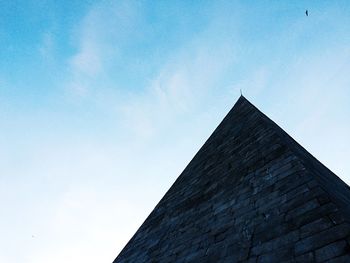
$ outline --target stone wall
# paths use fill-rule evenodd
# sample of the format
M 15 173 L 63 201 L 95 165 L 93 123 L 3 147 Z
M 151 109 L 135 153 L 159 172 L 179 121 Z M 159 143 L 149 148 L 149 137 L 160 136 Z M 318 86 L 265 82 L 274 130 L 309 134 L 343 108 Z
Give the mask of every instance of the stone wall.
M 350 193 L 348 187 L 338 178 L 308 153 L 282 130 L 242 96 L 229 113 L 189 164 L 119 255 L 114 262 L 273 262 L 350 262 L 350 252 L 349 247 L 350 227 L 348 214 Z M 341 193 L 331 193 L 333 187 Z

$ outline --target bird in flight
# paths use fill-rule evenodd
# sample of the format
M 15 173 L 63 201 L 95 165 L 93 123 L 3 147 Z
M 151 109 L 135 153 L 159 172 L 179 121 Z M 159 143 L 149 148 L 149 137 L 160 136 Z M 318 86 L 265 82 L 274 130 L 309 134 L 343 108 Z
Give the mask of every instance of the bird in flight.
M 305 11 L 306 16 L 308 16 L 308 10 Z

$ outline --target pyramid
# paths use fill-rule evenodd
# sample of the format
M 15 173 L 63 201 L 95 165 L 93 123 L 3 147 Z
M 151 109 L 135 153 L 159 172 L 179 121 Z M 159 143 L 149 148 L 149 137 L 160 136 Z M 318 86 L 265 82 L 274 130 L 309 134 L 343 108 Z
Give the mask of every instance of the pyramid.
M 195 156 L 114 261 L 114 263 L 129 262 L 242 262 L 350 262 L 350 188 L 338 177 L 323 165 L 277 125 L 254 106 L 242 95 L 231 110 Z

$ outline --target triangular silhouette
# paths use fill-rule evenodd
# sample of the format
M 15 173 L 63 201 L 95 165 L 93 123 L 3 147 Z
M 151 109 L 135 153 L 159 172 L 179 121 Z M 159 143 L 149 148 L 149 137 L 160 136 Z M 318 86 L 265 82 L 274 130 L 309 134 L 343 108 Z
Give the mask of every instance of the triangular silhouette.
M 350 236 L 350 191 L 349 187 L 246 99 L 242 95 L 234 106 L 168 191 L 113 263 L 128 262 L 290 262 L 350 262 L 349 248 Z

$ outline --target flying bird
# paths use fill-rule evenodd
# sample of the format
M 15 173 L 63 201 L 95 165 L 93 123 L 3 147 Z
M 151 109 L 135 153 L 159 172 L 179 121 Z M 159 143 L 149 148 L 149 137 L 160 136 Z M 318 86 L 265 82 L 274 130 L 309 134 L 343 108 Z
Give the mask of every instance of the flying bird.
M 305 11 L 306 16 L 308 16 L 308 10 Z

